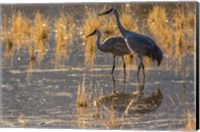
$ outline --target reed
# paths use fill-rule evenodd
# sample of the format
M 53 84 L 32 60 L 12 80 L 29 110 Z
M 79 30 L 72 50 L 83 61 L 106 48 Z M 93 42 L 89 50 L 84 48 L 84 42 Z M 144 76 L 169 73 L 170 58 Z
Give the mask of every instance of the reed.
M 100 29 L 101 25 L 101 19 L 103 18 L 98 17 L 97 19 L 97 15 L 98 13 L 94 8 L 90 8 L 86 6 L 85 9 L 85 14 L 83 20 L 83 29 L 82 27 L 83 31 L 83 35 L 84 33 L 83 40 L 86 45 L 85 48 L 85 65 L 88 66 L 93 66 L 94 64 L 96 48 L 96 37 L 92 37 L 86 38 L 84 37 L 89 34 L 96 29 Z
M 61 13 L 59 18 L 55 21 L 54 25 L 56 34 L 55 35 L 55 40 L 56 44 L 55 51 L 55 55 L 56 65 L 58 65 L 62 59 L 62 57 L 64 61 L 66 57 L 68 52 L 67 49 L 68 40 L 67 29 L 67 20 L 66 16 L 62 13 Z
M 9 59 L 14 55 L 22 48 L 27 48 L 27 44 L 30 42 L 31 26 L 31 22 L 24 14 L 19 11 L 15 12 L 12 12 L 12 14 L 11 18 L 4 17 L 3 22 L 3 26 L 1 29 L 1 38 L 6 46 L 5 55 L 6 58 Z
M 60 13 L 59 19 L 55 20 L 54 26 L 55 28 L 55 40 L 56 44 L 55 51 L 55 62 L 56 66 L 61 63 L 65 63 L 64 62 L 68 56 L 70 47 L 69 47 L 71 42 L 72 42 L 75 35 L 75 26 L 73 18 L 71 16 L 67 16 L 63 13 Z
M 186 119 L 187 117 L 187 121 L 186 125 L 185 130 L 189 131 L 193 131 L 196 130 L 196 123 L 194 115 L 190 112 L 188 112 L 187 115 Z
M 19 11 L 17 13 L 13 13 L 12 16 L 12 20 L 11 24 L 12 26 L 11 33 L 12 39 L 13 39 L 16 46 L 16 48 L 20 49 L 22 47 L 29 42 L 30 42 L 31 28 L 31 21 L 24 15 Z
M 161 48 L 165 54 L 166 57 L 168 58 L 172 56 L 173 54 L 172 39 L 173 41 L 172 26 L 171 28 L 170 23 L 167 12 L 165 7 L 156 5 L 157 6 L 154 6 L 152 10 L 149 12 L 147 20 L 147 23 L 149 31 L 152 33 L 155 38 L 157 43 Z
M 105 118 L 105 122 L 102 124 L 104 125 L 106 129 L 113 129 L 118 127 L 116 113 L 114 110 L 109 110 L 108 113 L 107 117 Z
M 32 34 L 35 50 L 37 50 L 38 54 L 37 52 L 37 59 L 39 63 L 43 60 L 44 56 L 46 53 L 46 45 L 48 41 L 50 29 L 49 30 L 49 25 L 47 20 L 38 10 L 35 14 L 34 19 L 34 24 L 32 28 Z
M 90 103 L 91 99 L 91 93 L 86 91 L 85 80 L 84 78 L 82 84 L 79 84 L 77 88 L 77 107 L 88 107 Z M 91 88 L 91 85 L 90 86 Z

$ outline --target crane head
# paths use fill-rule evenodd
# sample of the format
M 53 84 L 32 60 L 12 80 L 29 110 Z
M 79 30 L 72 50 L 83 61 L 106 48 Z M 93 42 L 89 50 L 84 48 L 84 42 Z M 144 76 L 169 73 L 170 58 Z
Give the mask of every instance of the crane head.
M 96 34 L 97 30 L 95 29 L 93 32 L 86 36 L 86 38 L 87 38 L 95 34 Z
M 97 15 L 99 16 L 108 14 L 114 11 L 116 9 L 113 8 L 109 9 L 109 10 L 99 14 Z

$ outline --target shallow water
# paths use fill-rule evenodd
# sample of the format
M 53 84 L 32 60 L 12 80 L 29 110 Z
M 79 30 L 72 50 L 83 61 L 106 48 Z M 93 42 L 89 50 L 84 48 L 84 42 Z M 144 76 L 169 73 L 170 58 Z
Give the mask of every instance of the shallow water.
M 103 129 L 107 128 L 114 129 L 123 129 L 156 130 L 160 129 L 177 130 L 183 130 L 187 125 L 187 114 L 190 113 L 194 114 L 196 110 L 195 107 L 196 104 L 195 99 L 196 98 L 194 78 L 194 60 L 192 55 L 183 58 L 183 63 L 179 68 L 176 64 L 176 60 L 168 61 L 165 57 L 160 67 L 158 67 L 154 64 L 146 68 L 146 76 L 144 92 L 142 98 L 146 99 L 159 89 L 162 95 L 159 99 L 162 102 L 158 105 L 156 105 L 150 110 L 146 110 L 142 113 L 135 111 L 134 112 L 135 106 L 127 106 L 123 109 L 117 106 L 113 109 L 109 106 L 105 104 L 102 104 L 101 108 L 97 108 L 95 104 L 101 97 L 109 98 L 112 94 L 113 82 L 110 74 L 112 66 L 112 56 L 108 54 L 104 54 L 98 51 L 97 50 L 94 68 L 84 68 L 84 45 L 81 45 L 79 38 L 75 38 L 69 59 L 62 68 L 55 69 L 50 59 L 54 57 L 53 52 L 54 40 L 49 41 L 49 45 L 48 52 L 40 66 L 35 66 L 29 79 L 27 79 L 28 67 L 28 61 L 27 52 L 22 51 L 14 57 L 11 63 L 2 58 L 3 64 L 2 71 L 1 98 L 1 118 L 0 127 L 28 127 L 51 128 L 92 128 Z M 126 80 L 126 86 L 124 91 L 128 96 L 135 92 L 136 97 L 128 103 L 137 100 L 139 87 L 136 75 L 137 63 L 131 66 L 131 70 Z M 87 107 L 77 107 L 77 100 L 78 96 L 77 93 L 79 84 L 82 84 L 83 80 L 85 80 L 85 86 L 86 90 L 91 96 L 89 101 Z M 121 93 L 123 90 L 123 71 L 121 58 L 116 59 L 116 66 L 114 76 L 117 93 Z M 145 107 L 149 108 L 149 103 L 144 103 Z M 126 104 L 122 97 L 121 104 Z M 85 69 L 91 69 L 86 71 Z
M 20 113 L 24 115 L 27 122 L 25 125 L 28 127 L 46 127 L 82 128 L 82 127 L 89 128 L 105 128 L 106 125 L 102 122 L 109 119 L 104 115 L 109 114 L 109 110 L 103 107 L 103 118 L 94 117 L 97 113 L 96 109 L 92 103 L 100 96 L 99 93 L 104 96 L 110 95 L 113 87 L 112 80 L 110 73 L 111 67 L 111 63 L 106 65 L 95 65 L 95 70 L 85 74 L 81 67 L 72 68 L 54 69 L 35 69 L 30 80 L 25 81 L 26 73 L 26 68 L 3 68 L 2 96 L 1 94 L 2 102 L 2 116 L 3 120 L 2 125 L 4 127 L 21 127 L 24 125 L 19 121 Z M 173 69 L 166 70 L 161 64 L 161 67 L 154 69 L 155 66 L 147 72 L 147 76 L 145 85 L 144 93 L 146 97 L 159 88 L 161 90 L 163 97 L 161 105 L 156 110 L 141 114 L 136 113 L 134 114 L 127 114 L 123 116 L 120 114 L 115 116 L 116 123 L 114 128 L 129 129 L 181 129 L 185 127 L 186 123 L 186 118 L 187 112 L 195 112 L 195 106 L 194 78 L 192 69 L 188 70 L 184 80 L 180 70 L 177 74 Z M 90 88 L 92 95 L 92 100 L 90 106 L 79 111 L 76 105 L 77 97 L 77 88 L 79 83 L 82 83 L 83 77 L 85 77 L 86 90 Z M 136 77 L 136 70 L 133 70 L 129 79 L 127 79 L 125 93 L 137 92 L 138 88 Z M 123 86 L 122 71 L 121 65 L 118 64 L 114 74 L 116 82 L 117 93 L 121 91 Z M 116 109 L 115 113 L 119 112 L 123 113 L 124 112 Z M 81 116 L 81 111 L 84 111 L 82 117 Z M 80 122 L 84 124 L 83 126 L 79 125 Z M 83 118 L 81 121 L 78 121 L 79 118 Z M 92 82 L 92 86 L 89 86 L 90 82 Z

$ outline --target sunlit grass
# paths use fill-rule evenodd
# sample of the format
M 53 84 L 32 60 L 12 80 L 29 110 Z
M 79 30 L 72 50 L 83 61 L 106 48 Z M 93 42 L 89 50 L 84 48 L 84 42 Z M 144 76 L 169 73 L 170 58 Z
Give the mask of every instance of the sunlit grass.
M 12 14 L 11 18 L 6 17 L 6 16 L 4 17 L 2 26 L 4 26 L 1 29 L 1 38 L 6 45 L 6 49 L 4 53 L 6 58 L 9 59 L 15 55 L 19 50 L 21 48 L 27 48 L 27 46 L 30 41 L 31 26 L 31 22 L 24 14 L 19 11 L 17 12 L 12 12 Z
M 104 123 L 102 124 L 104 125 L 106 129 L 113 129 L 118 127 L 116 119 L 117 119 L 115 110 L 109 110 L 107 114 L 108 114 L 106 118 Z
M 12 14 L 12 21 L 11 23 L 12 27 L 11 31 L 11 35 L 17 48 L 20 49 L 23 45 L 28 43 L 29 41 L 30 43 L 31 27 L 31 21 L 24 15 L 19 11 L 17 12 Z
M 46 53 L 46 47 L 49 37 L 49 33 L 50 31 L 48 21 L 39 11 L 35 13 L 34 20 L 34 24 L 32 30 L 32 35 L 34 43 L 35 51 L 36 49 L 38 53 L 37 54 L 37 59 L 39 63 L 43 60 L 44 56 Z
M 173 52 L 172 45 L 173 45 L 172 41 L 173 37 L 172 31 L 169 20 L 167 12 L 165 7 L 164 6 L 160 6 L 156 5 L 156 7 L 155 5 L 151 11 L 150 11 L 147 19 L 147 23 L 149 31 L 152 33 L 155 38 L 157 43 L 162 50 L 163 50 L 164 54 L 167 58 L 171 57 Z
M 54 26 L 55 28 L 55 40 L 56 44 L 55 51 L 55 61 L 56 66 L 61 63 L 63 64 L 65 60 L 67 60 L 68 55 L 70 51 L 70 47 L 69 47 L 71 43 L 72 43 L 75 36 L 75 26 L 74 19 L 70 16 L 65 15 L 64 13 L 60 13 L 59 19 L 55 20 Z
M 87 92 L 85 83 L 85 79 L 84 78 L 82 84 L 79 84 L 77 88 L 77 107 L 88 107 L 90 103 L 91 99 L 91 93 L 89 92 Z M 90 86 L 91 88 L 91 85 Z
M 26 117 L 23 113 L 20 113 L 19 118 L 18 116 L 18 121 L 23 127 L 27 127 L 28 125 L 28 121 Z
M 97 15 L 98 13 L 95 9 L 91 8 L 90 8 L 86 6 L 85 9 L 85 14 L 83 20 L 83 28 L 82 26 L 83 32 L 83 40 L 86 45 L 85 46 L 85 62 L 86 66 L 93 66 L 94 64 L 96 48 L 96 37 L 92 37 L 86 38 L 84 37 L 89 34 L 95 30 L 96 29 L 100 29 L 101 25 L 101 19 L 99 16 L 97 19 Z
M 30 78 L 31 78 L 33 69 L 35 66 L 36 60 L 35 55 L 35 51 L 33 47 L 29 47 L 29 56 L 30 60 L 29 61 L 29 65 L 27 71 L 27 76 L 26 77 L 28 81 Z
M 69 44 L 68 39 L 69 39 L 69 35 L 67 33 L 67 17 L 62 13 L 61 13 L 59 18 L 56 20 L 55 21 L 54 25 L 56 34 L 55 35 L 55 43 L 56 41 L 55 53 L 56 65 L 57 65 L 62 61 L 60 60 L 65 60 L 68 53 L 68 50 L 67 45 Z
M 188 55 L 194 52 L 194 25 L 194 12 L 191 10 L 190 9 L 188 13 L 185 12 L 185 8 L 180 6 L 177 6 L 177 8 L 173 20 L 174 18 L 175 24 L 175 56 L 178 60 L 178 65 L 179 67 L 182 63 L 182 60 L 184 56 Z
M 194 115 L 192 113 L 188 112 L 187 115 L 187 122 L 185 130 L 189 131 L 193 131 L 196 130 L 196 123 Z

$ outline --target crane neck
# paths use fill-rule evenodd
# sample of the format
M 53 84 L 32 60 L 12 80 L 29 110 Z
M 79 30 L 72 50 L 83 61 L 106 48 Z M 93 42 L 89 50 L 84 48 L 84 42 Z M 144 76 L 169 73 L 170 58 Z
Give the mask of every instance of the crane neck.
M 96 34 L 97 36 L 97 41 L 96 39 L 97 48 L 102 51 L 104 51 L 103 45 L 102 45 L 100 41 L 101 37 L 101 32 L 99 31 L 98 30 Z
M 116 18 L 117 22 L 117 25 L 120 31 L 124 38 L 126 35 L 129 31 L 125 29 L 122 25 L 120 21 L 120 16 L 118 11 L 116 10 L 114 10 L 114 14 Z

